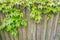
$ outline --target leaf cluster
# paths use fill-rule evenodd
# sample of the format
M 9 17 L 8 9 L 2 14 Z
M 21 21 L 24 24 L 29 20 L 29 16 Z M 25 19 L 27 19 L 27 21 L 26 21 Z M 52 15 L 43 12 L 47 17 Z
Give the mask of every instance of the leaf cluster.
M 7 2 L 4 2 L 0 3 L 0 11 L 2 11 L 2 12 L 5 16 L 3 20 L 1 27 L 0 25 L 0 30 L 4 30 L 10 32 L 15 35 L 17 34 L 17 29 L 21 26 L 26 26 L 27 25 L 27 21 L 23 18 L 24 16 L 22 12 L 21 13 L 20 9 L 14 7 L 15 4 L 13 5 L 12 6 L 10 2 L 9 4 L 8 0 L 7 1 Z

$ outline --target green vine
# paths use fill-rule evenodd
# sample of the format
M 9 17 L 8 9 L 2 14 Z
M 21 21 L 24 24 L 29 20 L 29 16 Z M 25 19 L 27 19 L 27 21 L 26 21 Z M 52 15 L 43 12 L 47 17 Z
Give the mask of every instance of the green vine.
M 30 18 L 32 18 L 36 21 L 38 22 L 43 18 L 41 17 L 43 14 L 47 15 L 47 21 L 51 16 L 51 14 L 55 14 L 59 11 L 59 7 L 57 3 L 48 1 L 43 2 L 43 1 L 39 3 L 37 3 L 31 4 L 31 9 L 30 7 L 31 11 Z
M 26 26 L 27 25 L 27 21 L 23 19 L 23 13 L 19 10 L 21 9 L 16 9 L 18 8 L 12 7 L 16 4 L 12 5 L 8 2 L 2 2 L 4 3 L 0 3 L 0 11 L 2 11 L 2 13 L 3 13 L 5 17 L 4 17 L 1 27 L 0 25 L 0 30 L 4 30 L 10 32 L 15 35 L 17 34 L 17 30 L 19 26 L 20 28 L 21 24 L 22 26 Z M 8 4 L 7 5 L 7 3 L 8 3 Z
M 15 6 L 16 4 L 27 8 L 31 13 L 30 16 L 30 18 L 36 20 L 34 21 L 40 22 L 42 18 L 43 13 L 45 15 L 47 15 L 47 21 L 51 16 L 51 14 L 58 14 L 56 13 L 60 10 L 59 7 L 60 4 L 56 3 L 58 2 L 54 2 L 45 0 L 36 0 L 38 1 L 34 0 L 1 0 L 0 3 L 0 11 L 2 11 L 2 13 L 3 13 L 5 17 L 4 17 L 1 27 L 0 25 L 0 30 L 5 30 L 12 33 L 12 34 L 16 35 L 17 34 L 17 30 L 19 26 L 24 25 L 22 26 L 27 26 L 27 21 L 23 19 L 24 15 L 23 16 L 23 12 L 21 12 L 20 8 L 16 8 Z

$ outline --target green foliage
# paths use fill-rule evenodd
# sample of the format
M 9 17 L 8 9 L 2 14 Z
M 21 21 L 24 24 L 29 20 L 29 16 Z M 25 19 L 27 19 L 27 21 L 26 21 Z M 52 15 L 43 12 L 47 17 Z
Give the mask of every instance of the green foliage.
M 47 14 L 47 20 L 50 18 L 51 14 L 55 14 L 59 11 L 59 7 L 57 3 L 56 2 L 46 1 L 41 1 L 43 2 L 35 3 L 30 5 L 31 9 L 30 7 L 31 11 L 30 18 L 32 18 L 36 21 L 38 22 L 39 21 L 43 18 L 40 17 L 42 16 L 40 15 Z
M 37 21 L 40 21 L 41 17 L 41 10 L 40 10 L 34 5 L 31 6 L 31 11 L 30 18 L 32 18 Z
M 7 4 L 8 2 L 5 3 L 3 2 L 3 3 L 0 3 L 0 11 L 2 11 L 2 13 L 6 16 L 4 18 L 1 26 L 0 26 L 0 30 L 4 30 L 10 32 L 15 35 L 17 34 L 17 29 L 18 29 L 18 27 L 20 27 L 22 25 L 22 26 L 26 26 L 27 25 L 27 21 L 23 19 L 23 13 L 20 11 L 20 9 L 17 9 L 17 8 L 13 7 L 15 4 L 13 6 L 10 5 L 10 3 L 9 4 Z M 8 1 L 8 0 L 7 0 Z M 10 1 L 9 2 L 10 2 Z
M 36 0 L 38 1 L 34 0 L 0 0 L 0 11 L 2 11 L 2 12 L 5 16 L 4 20 L 3 21 L 1 27 L 0 25 L 0 30 L 5 30 L 12 33 L 12 34 L 16 35 L 17 33 L 17 28 L 22 25 L 22 26 L 26 26 L 27 25 L 27 21 L 23 19 L 23 15 L 24 16 L 22 12 L 21 13 L 20 9 L 19 9 L 15 7 L 16 4 L 27 8 L 31 13 L 30 16 L 31 19 L 33 19 L 38 22 L 41 21 L 42 17 L 40 17 L 44 14 L 47 15 L 47 20 L 50 18 L 51 14 L 56 14 L 60 9 L 59 8 L 59 4 L 58 6 L 57 2 L 55 2 L 44 0 Z
M 59 25 L 60 23 L 60 18 L 58 21 Z

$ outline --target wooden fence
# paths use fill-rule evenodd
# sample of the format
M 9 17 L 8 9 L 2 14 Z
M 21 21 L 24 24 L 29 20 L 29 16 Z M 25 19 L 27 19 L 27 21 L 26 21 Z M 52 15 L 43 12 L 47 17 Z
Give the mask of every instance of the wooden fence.
M 58 20 L 60 19 L 59 16 L 60 18 L 60 13 L 59 13 L 55 15 L 52 14 L 50 19 L 47 21 L 46 19 L 46 15 L 44 15 L 42 16 L 43 20 L 42 18 L 41 22 L 37 23 L 33 22 L 35 21 L 29 18 L 29 16 L 30 12 L 27 10 L 23 8 L 21 8 L 22 12 L 24 12 L 24 17 L 28 22 L 28 24 L 26 28 L 25 27 L 21 27 L 17 30 L 19 31 L 17 36 L 14 36 L 10 33 L 8 33 L 4 31 L 0 31 L 0 40 L 60 40 L 60 23 L 59 25 Z M 1 13 L 0 15 L 0 22 L 2 17 L 3 17 Z

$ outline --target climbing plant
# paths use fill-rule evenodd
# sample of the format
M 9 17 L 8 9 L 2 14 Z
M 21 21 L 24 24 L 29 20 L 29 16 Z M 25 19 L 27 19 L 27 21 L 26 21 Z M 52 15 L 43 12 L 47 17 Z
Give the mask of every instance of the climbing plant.
M 56 2 L 46 1 L 41 1 L 43 2 L 35 3 L 32 5 L 31 3 L 31 9 L 30 7 L 31 11 L 30 18 L 33 18 L 36 22 L 37 20 L 37 22 L 41 20 L 43 18 L 41 16 L 44 14 L 48 15 L 47 16 L 47 20 L 50 18 L 51 14 L 56 14 L 59 10 L 58 4 Z
M 0 30 L 4 30 L 10 32 L 15 35 L 17 34 L 17 30 L 19 26 L 20 28 L 21 24 L 22 26 L 26 26 L 27 25 L 27 21 L 23 19 L 23 14 L 20 9 L 14 7 L 15 3 L 13 5 L 10 3 L 13 3 L 7 0 L 6 2 L 1 2 L 0 5 L 0 11 L 2 11 L 2 13 L 3 13 L 5 17 L 4 17 L 1 27 L 0 25 Z
M 23 16 L 23 12 L 21 12 L 20 8 L 16 8 L 15 5 L 23 6 L 23 7 L 28 9 L 31 13 L 30 14 L 30 18 L 35 20 L 37 22 L 41 22 L 39 21 L 43 18 L 41 17 L 43 14 L 47 15 L 47 20 L 50 18 L 51 14 L 58 14 L 56 13 L 60 10 L 59 7 L 60 4 L 58 2 L 54 2 L 46 0 L 36 0 L 38 1 L 34 0 L 0 0 L 0 11 L 2 11 L 2 13 L 3 13 L 5 17 L 4 17 L 1 27 L 0 25 L 0 30 L 5 30 L 12 33 L 12 34 L 16 35 L 17 33 L 17 28 L 22 25 L 25 26 L 27 26 L 27 21 L 23 19 L 24 15 Z

